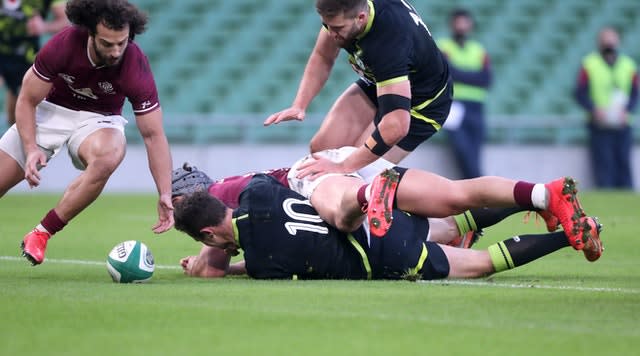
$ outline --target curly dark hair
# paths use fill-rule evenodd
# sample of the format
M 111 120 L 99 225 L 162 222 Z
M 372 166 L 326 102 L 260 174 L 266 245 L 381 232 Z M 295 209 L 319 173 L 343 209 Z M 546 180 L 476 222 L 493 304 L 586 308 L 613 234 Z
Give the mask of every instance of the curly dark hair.
M 130 39 L 134 39 L 135 35 L 143 33 L 146 29 L 146 25 L 148 20 L 148 16 L 132 4 L 125 0 L 69 0 L 66 6 L 65 12 L 70 22 L 76 25 L 87 28 L 89 32 L 93 37 L 96 33 L 96 27 L 100 23 L 112 30 L 121 30 L 128 25 L 130 33 Z
M 366 9 L 367 4 L 367 0 L 316 0 L 316 9 L 318 13 L 322 16 L 330 18 L 343 14 L 346 16 L 354 16 L 360 11 Z
M 212 196 L 206 191 L 198 191 L 191 194 L 185 195 L 183 200 L 177 203 L 174 208 L 175 229 L 184 232 L 193 238 L 197 241 L 201 241 L 203 236 L 200 230 L 205 227 L 210 226 L 217 226 L 222 223 L 226 215 L 227 207 L 218 199 Z

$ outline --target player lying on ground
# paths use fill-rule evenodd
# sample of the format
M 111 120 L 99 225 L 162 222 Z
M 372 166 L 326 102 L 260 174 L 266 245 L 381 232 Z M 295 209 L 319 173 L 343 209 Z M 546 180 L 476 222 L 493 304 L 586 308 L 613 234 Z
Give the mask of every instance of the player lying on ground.
M 494 209 L 481 208 L 467 211 L 454 217 L 449 217 L 430 221 L 431 230 L 430 241 L 468 248 L 476 241 L 482 228 L 490 226 L 515 213 L 527 210 L 519 207 L 514 208 Z M 208 191 L 210 195 L 219 199 L 227 206 L 231 208 L 238 208 L 240 192 L 247 186 L 251 179 L 257 172 L 253 172 L 238 176 L 227 177 L 214 181 L 205 173 L 186 163 L 172 172 L 172 196 L 175 204 L 184 195 L 199 191 Z M 289 187 L 287 176 L 290 168 L 281 168 L 260 172 L 272 177 L 285 187 Z M 363 172 L 367 177 L 375 177 L 375 172 L 371 174 Z M 322 184 L 331 184 L 332 178 Z M 557 222 L 552 228 L 556 229 Z M 207 249 L 206 245 L 203 249 Z
M 343 231 L 352 231 L 360 226 L 371 195 L 366 193 L 374 190 L 372 205 L 368 212 L 375 224 L 370 224 L 372 234 L 382 237 L 391 224 L 390 214 L 391 204 L 396 204 L 394 198 L 397 187 L 397 207 L 402 210 L 428 217 L 445 217 L 463 213 L 466 209 L 503 206 L 520 207 L 524 210 L 543 210 L 539 213 L 546 219 L 548 231 L 555 231 L 560 221 L 574 249 L 582 249 L 590 234 L 590 226 L 579 219 L 585 215 L 576 197 L 575 182 L 571 179 L 560 179 L 545 185 L 512 180 L 500 177 L 483 177 L 467 180 L 453 181 L 429 172 L 413 169 L 395 168 L 403 174 L 392 182 L 384 176 L 379 176 L 380 188 L 385 187 L 394 189 L 374 189 L 366 182 L 372 182 L 378 173 L 394 165 L 383 158 L 356 172 L 348 174 L 336 173 L 324 174 L 312 180 L 308 177 L 298 178 L 298 168 L 312 158 L 308 156 L 296 162 L 287 175 L 288 186 L 310 200 L 323 220 Z M 316 154 L 337 162 L 347 156 L 356 148 L 344 147 L 339 149 L 326 150 Z M 185 172 L 174 171 L 173 188 L 177 185 L 186 185 L 201 176 L 180 180 L 175 177 Z M 287 186 L 284 180 L 285 169 L 273 170 L 275 179 Z M 600 247 L 584 253 L 600 255 Z M 234 199 L 244 186 L 235 186 Z M 247 176 L 231 180 L 246 183 Z M 460 232 L 463 236 L 469 229 L 478 230 L 470 224 L 470 228 Z M 389 196 L 379 200 L 380 194 Z M 214 196 L 225 195 L 220 193 Z
M 383 239 L 370 238 L 366 223 L 351 233 L 341 232 L 321 219 L 308 201 L 268 176 L 259 174 L 255 176 L 241 194 L 238 208 L 232 210 L 207 192 L 202 191 L 187 195 L 177 203 L 174 213 L 177 229 L 186 233 L 206 245 L 224 250 L 227 255 L 237 255 L 241 248 L 244 252 L 245 271 L 250 277 L 265 279 L 288 278 L 313 279 L 414 279 L 465 278 L 479 277 L 513 268 L 525 264 L 569 245 L 568 239 L 563 231 L 538 235 L 522 235 L 497 243 L 482 251 L 456 248 L 428 241 L 429 223 L 426 218 L 406 213 L 397 209 L 393 210 L 394 222 Z M 225 266 L 218 268 L 207 263 L 198 263 L 197 258 L 182 260 L 188 274 L 207 277 L 223 277 L 227 272 Z M 592 227 L 592 242 L 599 242 L 599 226 L 595 219 L 581 216 L 580 221 Z M 242 266 L 236 265 L 232 272 L 242 272 Z M 198 264 L 201 270 L 193 269 Z
M 467 248 L 477 241 L 483 228 L 491 226 L 513 214 L 526 209 L 520 208 L 491 209 L 483 208 L 481 209 L 473 209 L 457 216 L 440 219 L 429 219 L 430 230 L 429 241 Z M 239 205 L 239 195 L 258 172 L 253 172 L 238 176 L 227 177 L 214 181 L 205 173 L 186 163 L 172 172 L 172 196 L 175 205 L 183 195 L 190 194 L 197 191 L 207 191 L 211 195 L 219 199 L 228 207 L 236 209 Z M 203 245 L 199 255 L 183 258 L 181 262 L 186 273 L 204 277 L 216 277 L 226 270 L 226 274 L 245 274 L 244 261 L 229 266 L 230 257 L 219 248 Z M 281 168 L 261 172 L 272 177 L 285 187 L 289 187 L 287 176 L 290 168 Z

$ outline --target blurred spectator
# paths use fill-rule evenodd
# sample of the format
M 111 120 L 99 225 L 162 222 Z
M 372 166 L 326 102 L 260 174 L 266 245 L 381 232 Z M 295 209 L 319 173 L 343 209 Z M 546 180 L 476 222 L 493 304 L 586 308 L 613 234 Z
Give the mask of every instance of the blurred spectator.
M 481 164 L 481 152 L 485 136 L 484 102 L 492 76 L 489 57 L 483 46 L 478 42 L 469 38 L 474 26 L 474 22 L 470 12 L 464 9 L 457 9 L 450 14 L 450 22 L 451 38 L 445 38 L 438 41 L 438 45 L 449 61 L 451 74 L 454 82 L 454 99 L 449 116 L 444 126 L 446 130 L 463 178 L 473 178 L 482 175 Z
M 69 24 L 64 11 L 66 1 L 60 0 L 31 1 L 23 0 L 3 0 L 0 10 L 0 61 L 0 75 L 8 89 L 5 98 L 5 107 L 8 124 L 12 125 L 15 121 L 15 105 L 24 74 L 31 65 L 40 46 L 40 35 L 55 33 Z M 45 21 L 50 9 L 52 13 L 52 21 Z
M 594 52 L 584 57 L 578 77 L 575 93 L 576 100 L 588 113 L 588 128 L 590 136 L 589 144 L 592 168 L 597 188 L 613 188 L 632 189 L 631 158 L 632 141 L 631 114 L 637 105 L 638 99 L 638 74 L 635 62 L 629 57 L 619 52 L 619 34 L 613 27 L 606 27 L 601 30 L 598 37 L 598 52 Z

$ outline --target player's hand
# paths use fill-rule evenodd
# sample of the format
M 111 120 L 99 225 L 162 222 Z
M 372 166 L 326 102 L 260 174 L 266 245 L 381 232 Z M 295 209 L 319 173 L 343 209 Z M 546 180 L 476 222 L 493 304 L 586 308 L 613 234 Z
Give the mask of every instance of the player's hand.
M 152 228 L 153 232 L 159 234 L 167 231 L 172 228 L 174 224 L 173 207 L 170 194 L 161 195 L 157 206 L 159 220 Z
M 306 114 L 305 110 L 296 107 L 292 107 L 287 109 L 280 111 L 269 116 L 264 122 L 264 126 L 268 126 L 272 124 L 276 124 L 285 121 L 296 120 L 300 121 L 304 120 Z
M 41 177 L 38 169 L 47 165 L 47 157 L 41 150 L 36 148 L 28 152 L 25 165 L 25 178 L 31 188 L 36 187 L 40 184 Z
M 180 264 L 182 268 L 184 273 L 188 275 L 193 267 L 194 263 L 197 258 L 197 256 L 188 256 L 186 257 L 185 257 L 180 260 Z
M 325 174 L 330 173 L 347 173 L 343 166 L 341 162 L 334 162 L 326 158 L 314 153 L 311 157 L 304 162 L 298 167 L 298 171 L 297 178 L 301 179 L 306 177 L 310 180 L 314 180 L 319 177 Z

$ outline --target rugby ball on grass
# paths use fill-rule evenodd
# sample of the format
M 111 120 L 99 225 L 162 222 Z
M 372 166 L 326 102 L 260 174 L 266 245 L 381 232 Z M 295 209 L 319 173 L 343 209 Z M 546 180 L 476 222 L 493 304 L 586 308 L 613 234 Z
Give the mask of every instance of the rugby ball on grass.
M 154 259 L 152 253 L 145 244 L 139 241 L 131 240 L 120 243 L 114 247 L 108 255 L 107 264 L 108 271 L 114 282 L 119 283 L 139 283 L 148 282 L 152 277 L 154 270 Z

